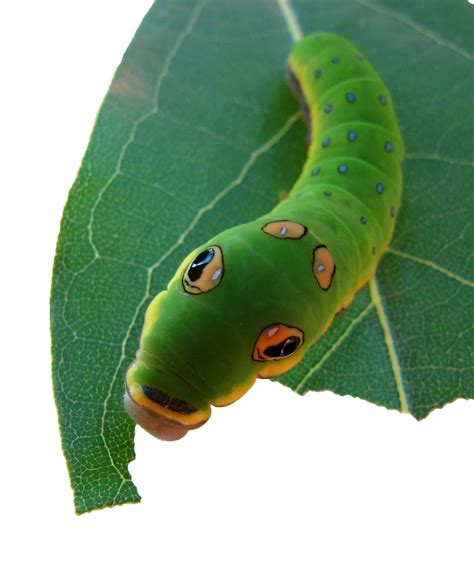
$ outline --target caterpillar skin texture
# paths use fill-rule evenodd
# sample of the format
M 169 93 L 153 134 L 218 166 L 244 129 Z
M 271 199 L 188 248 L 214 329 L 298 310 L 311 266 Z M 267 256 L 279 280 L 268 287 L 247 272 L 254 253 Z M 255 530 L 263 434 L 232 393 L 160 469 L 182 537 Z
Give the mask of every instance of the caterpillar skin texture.
M 289 196 L 263 217 L 223 232 L 195 250 L 184 260 L 165 290 L 157 295 L 147 310 L 137 358 L 126 374 L 125 408 L 135 421 L 160 439 L 175 440 L 206 422 L 211 414 L 210 405 L 225 406 L 240 398 L 259 377 L 267 378 L 284 373 L 295 365 L 328 328 L 337 312 L 348 306 L 356 293 L 373 275 L 380 257 L 389 244 L 400 202 L 402 183 L 401 164 L 404 148 L 388 90 L 373 68 L 346 39 L 327 34 L 315 34 L 304 38 L 294 46 L 288 60 L 289 83 L 300 99 L 310 128 L 310 142 L 307 161 Z

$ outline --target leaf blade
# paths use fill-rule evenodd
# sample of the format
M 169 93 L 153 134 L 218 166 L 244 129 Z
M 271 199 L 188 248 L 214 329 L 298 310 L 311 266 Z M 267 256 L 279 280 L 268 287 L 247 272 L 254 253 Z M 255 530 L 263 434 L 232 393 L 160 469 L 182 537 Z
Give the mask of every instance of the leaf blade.
M 270 210 L 281 191 L 290 189 L 305 158 L 304 131 L 298 108 L 284 82 L 284 65 L 292 40 L 277 3 L 188 1 L 155 3 L 140 27 L 121 64 L 102 107 L 82 165 L 64 211 L 53 276 L 51 311 L 54 385 L 63 441 L 78 513 L 120 503 L 140 501 L 127 468 L 133 457 L 133 425 L 122 409 L 123 376 L 136 351 L 144 310 L 154 294 L 165 287 L 177 264 L 191 248 L 225 228 L 252 219 Z M 418 419 L 455 398 L 474 398 L 469 349 L 473 340 L 462 310 L 473 305 L 468 249 L 474 242 L 469 221 L 469 174 L 474 164 L 469 142 L 472 106 L 463 91 L 469 52 L 465 7 L 449 10 L 447 26 L 412 4 L 320 1 L 307 5 L 296 0 L 290 4 L 307 33 L 324 28 L 353 39 L 376 65 L 393 93 L 408 150 L 405 168 L 405 194 L 394 240 L 377 273 L 378 289 L 406 390 L 407 406 Z M 278 380 L 297 390 L 330 390 L 400 409 L 400 396 L 375 304 L 365 289 L 297 368 Z M 464 334 L 455 350 L 458 361 L 445 364 L 431 347 L 424 361 L 418 350 L 427 338 L 446 353 L 453 335 Z M 410 340 L 414 322 L 398 317 L 405 304 L 405 315 L 430 316 L 415 341 Z M 453 75 L 438 87 L 427 62 L 436 58 L 441 69 Z M 444 207 L 443 179 L 453 181 L 452 200 L 457 209 Z M 426 282 L 437 285 L 444 295 L 416 296 Z M 438 332 L 447 322 L 453 330 L 450 337 Z M 436 314 L 447 303 L 452 303 L 451 312 Z M 432 220 L 445 233 L 432 233 Z M 411 70 L 406 79 L 399 81 L 402 70 Z M 420 84 L 415 99 L 413 76 Z M 398 49 L 386 50 L 387 42 Z

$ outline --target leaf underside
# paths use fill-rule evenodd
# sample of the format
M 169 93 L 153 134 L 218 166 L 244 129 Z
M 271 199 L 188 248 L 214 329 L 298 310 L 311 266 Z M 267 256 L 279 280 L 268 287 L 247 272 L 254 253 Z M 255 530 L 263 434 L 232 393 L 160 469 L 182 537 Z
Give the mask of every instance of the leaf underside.
M 152 6 L 127 51 L 102 106 L 86 154 L 64 210 L 54 269 L 51 305 L 54 386 L 63 443 L 78 513 L 141 499 L 128 473 L 128 464 L 134 457 L 134 426 L 122 409 L 123 376 L 135 353 L 146 306 L 155 294 L 166 286 L 177 265 L 190 250 L 225 228 L 254 219 L 272 208 L 281 192 L 291 188 L 306 157 L 305 130 L 297 105 L 285 83 L 285 62 L 292 45 L 289 15 L 273 2 L 164 0 Z M 472 309 L 474 304 L 473 224 L 474 201 L 472 192 L 474 123 L 472 7 L 465 3 L 431 1 L 429 11 L 422 2 L 321 0 L 309 2 L 294 0 L 291 5 L 304 34 L 319 31 L 335 32 L 352 40 L 376 67 L 392 93 L 408 153 L 404 166 L 404 195 L 394 239 L 377 272 L 377 277 L 355 300 L 295 369 L 277 380 L 300 392 L 326 390 L 356 396 L 386 407 L 409 412 L 419 419 L 456 398 L 474 398 Z

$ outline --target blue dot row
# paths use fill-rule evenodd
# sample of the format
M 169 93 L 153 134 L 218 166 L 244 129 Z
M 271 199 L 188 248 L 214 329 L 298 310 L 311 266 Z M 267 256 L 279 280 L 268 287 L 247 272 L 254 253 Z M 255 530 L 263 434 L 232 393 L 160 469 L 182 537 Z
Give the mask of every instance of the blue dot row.
M 353 104 L 356 102 L 357 98 L 354 92 L 347 92 L 345 96 L 347 102 Z M 333 109 L 333 104 L 331 103 L 327 103 L 324 108 L 324 112 L 327 114 L 331 113 Z M 387 101 L 387 98 L 383 95 L 379 95 L 379 99 L 382 104 L 382 105 L 386 105 Z M 316 70 L 319 71 L 321 70 Z
M 384 191 L 384 187 L 383 183 L 379 182 L 376 185 L 377 192 L 380 194 Z M 391 217 L 395 217 L 398 209 L 394 206 L 390 206 L 390 213 Z M 361 216 L 359 220 L 361 224 L 366 225 L 368 221 L 365 216 Z M 332 196 L 332 192 L 328 190 L 324 190 L 324 196 L 328 197 Z M 320 168 L 316 167 L 313 171 L 317 174 L 320 172 Z M 372 254 L 376 253 L 375 245 L 372 249 Z M 299 197 L 303 196 L 303 193 L 299 193 L 295 196 Z M 347 167 L 347 165 L 342 164 L 338 167 Z
M 346 98 L 348 102 L 353 103 L 356 101 L 356 95 L 350 92 L 346 94 Z M 381 104 L 385 106 L 388 100 L 386 95 L 380 94 L 378 98 Z M 314 75 L 317 79 L 321 78 L 322 74 L 322 70 L 323 69 L 319 68 L 314 71 Z M 341 58 L 338 56 L 333 56 L 331 60 L 332 64 L 337 64 L 341 62 Z M 360 61 L 364 60 L 363 56 L 359 55 L 356 55 L 356 59 Z
M 350 142 L 354 142 L 358 137 L 358 133 L 354 130 L 350 130 L 347 134 L 347 140 Z M 384 144 L 384 149 L 386 153 L 390 153 L 393 151 L 394 147 L 393 143 L 390 141 L 386 141 Z M 322 146 L 323 148 L 327 148 L 331 145 L 331 141 L 330 137 L 325 137 L 322 141 Z
M 341 61 L 341 57 L 336 55 L 331 58 L 331 62 L 334 64 L 339 64 Z M 315 71 L 315 75 L 318 79 L 321 76 L 322 70 L 320 69 L 316 69 Z M 365 58 L 359 54 L 358 54 L 354 57 L 359 61 L 364 61 Z
M 349 142 L 353 142 L 357 139 L 358 135 L 357 131 L 351 129 L 347 134 L 347 139 Z M 342 163 L 337 167 L 337 171 L 344 176 L 349 170 L 348 164 Z M 347 92 L 345 98 L 348 103 L 354 104 L 357 99 L 356 95 L 352 92 Z M 384 144 L 384 152 L 391 153 L 394 147 L 392 141 L 386 141 Z M 375 186 L 376 192 L 382 195 L 385 189 L 383 182 L 378 182 Z M 327 115 L 333 111 L 333 103 L 327 103 L 324 108 L 324 111 Z M 323 149 L 330 146 L 331 140 L 329 137 L 325 137 L 322 142 Z M 380 103 L 385 106 L 388 100 L 386 95 L 381 94 L 378 98 Z M 331 60 L 332 64 L 337 64 L 341 62 L 341 58 L 338 56 L 333 56 Z M 314 71 L 314 76 L 319 79 L 322 75 L 322 69 L 319 68 Z M 316 167 L 311 172 L 312 176 L 317 176 L 321 171 L 320 167 Z M 360 220 L 360 224 L 367 224 L 367 218 L 361 215 Z M 394 217 L 396 213 L 396 209 L 393 205 L 390 210 L 391 217 Z M 359 54 L 355 58 L 361 61 L 365 59 Z M 325 196 L 331 196 L 332 192 L 328 191 L 324 191 Z M 372 246 L 372 254 L 376 254 L 376 247 Z
M 348 164 L 342 163 L 338 165 L 337 170 L 340 174 L 346 174 L 349 170 Z M 383 183 L 381 182 L 377 182 L 375 186 L 375 189 L 378 194 L 383 194 L 385 187 Z M 318 176 L 321 171 L 320 167 L 314 167 L 311 172 L 312 177 L 313 176 Z
M 347 134 L 347 139 L 349 142 L 353 142 L 357 139 L 358 135 L 356 131 L 354 130 L 350 130 Z M 322 147 L 325 148 L 329 147 L 331 143 L 331 139 L 329 137 L 325 137 L 322 142 Z

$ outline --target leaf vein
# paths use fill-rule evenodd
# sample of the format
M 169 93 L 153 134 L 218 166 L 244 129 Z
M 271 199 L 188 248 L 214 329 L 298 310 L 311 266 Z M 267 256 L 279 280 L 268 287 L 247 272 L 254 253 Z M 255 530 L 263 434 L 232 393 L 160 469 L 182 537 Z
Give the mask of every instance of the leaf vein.
M 403 252 L 392 247 L 389 247 L 386 251 L 392 254 L 411 261 L 431 268 L 464 285 L 469 287 L 474 288 L 474 282 L 460 276 L 448 270 L 429 260 L 426 260 L 405 252 Z
M 435 371 L 438 370 L 447 371 L 451 371 L 461 373 L 465 371 L 469 371 L 474 370 L 474 366 L 462 367 L 457 367 L 437 365 L 421 365 L 419 366 L 409 367 L 405 367 L 405 370 L 415 371 L 420 370 L 431 370 Z
M 382 301 L 382 300 L 375 275 L 369 282 L 369 287 L 370 295 L 376 310 L 383 333 L 386 346 L 393 373 L 400 402 L 400 412 L 410 412 L 408 406 L 406 393 L 400 365 L 395 347 L 394 339 L 391 331 L 390 326 Z
M 89 223 L 87 227 L 88 235 L 88 239 L 96 258 L 100 255 L 94 241 L 93 228 L 95 213 L 106 191 L 121 173 L 122 166 L 125 155 L 128 149 L 135 139 L 138 128 L 148 119 L 159 112 L 159 98 L 164 80 L 168 75 L 171 65 L 184 41 L 191 33 L 206 1 L 202 1 L 197 4 L 192 13 L 188 23 L 184 30 L 178 37 L 176 42 L 166 58 L 161 72 L 158 76 L 154 91 L 153 101 L 153 105 L 150 110 L 135 121 L 132 126 L 129 136 L 121 148 L 114 171 L 104 185 L 99 191 L 95 202 L 92 207 Z
M 366 316 L 374 306 L 374 302 L 370 302 L 352 321 L 349 325 L 335 342 L 318 361 L 318 362 L 309 369 L 300 382 L 294 389 L 298 394 L 304 394 L 304 388 L 308 380 L 316 371 L 320 369 L 323 365 L 346 339 L 348 338 L 354 329 Z
M 474 161 L 463 160 L 454 158 L 446 157 L 441 156 L 437 154 L 424 154 L 410 153 L 405 156 L 406 159 L 417 160 L 429 160 L 442 162 L 451 165 L 456 165 L 463 166 L 474 167 Z
M 421 35 L 424 36 L 440 46 L 450 50 L 460 55 L 470 61 L 474 61 L 474 56 L 453 43 L 448 41 L 437 35 L 428 29 L 418 24 L 414 21 L 403 14 L 398 13 L 377 4 L 373 4 L 367 0 L 356 0 L 357 3 L 380 14 L 393 19 L 411 28 Z
M 301 28 L 296 15 L 292 6 L 291 5 L 290 0 L 275 0 L 282 13 L 283 18 L 287 26 L 288 30 L 293 42 L 299 41 L 303 36 Z

